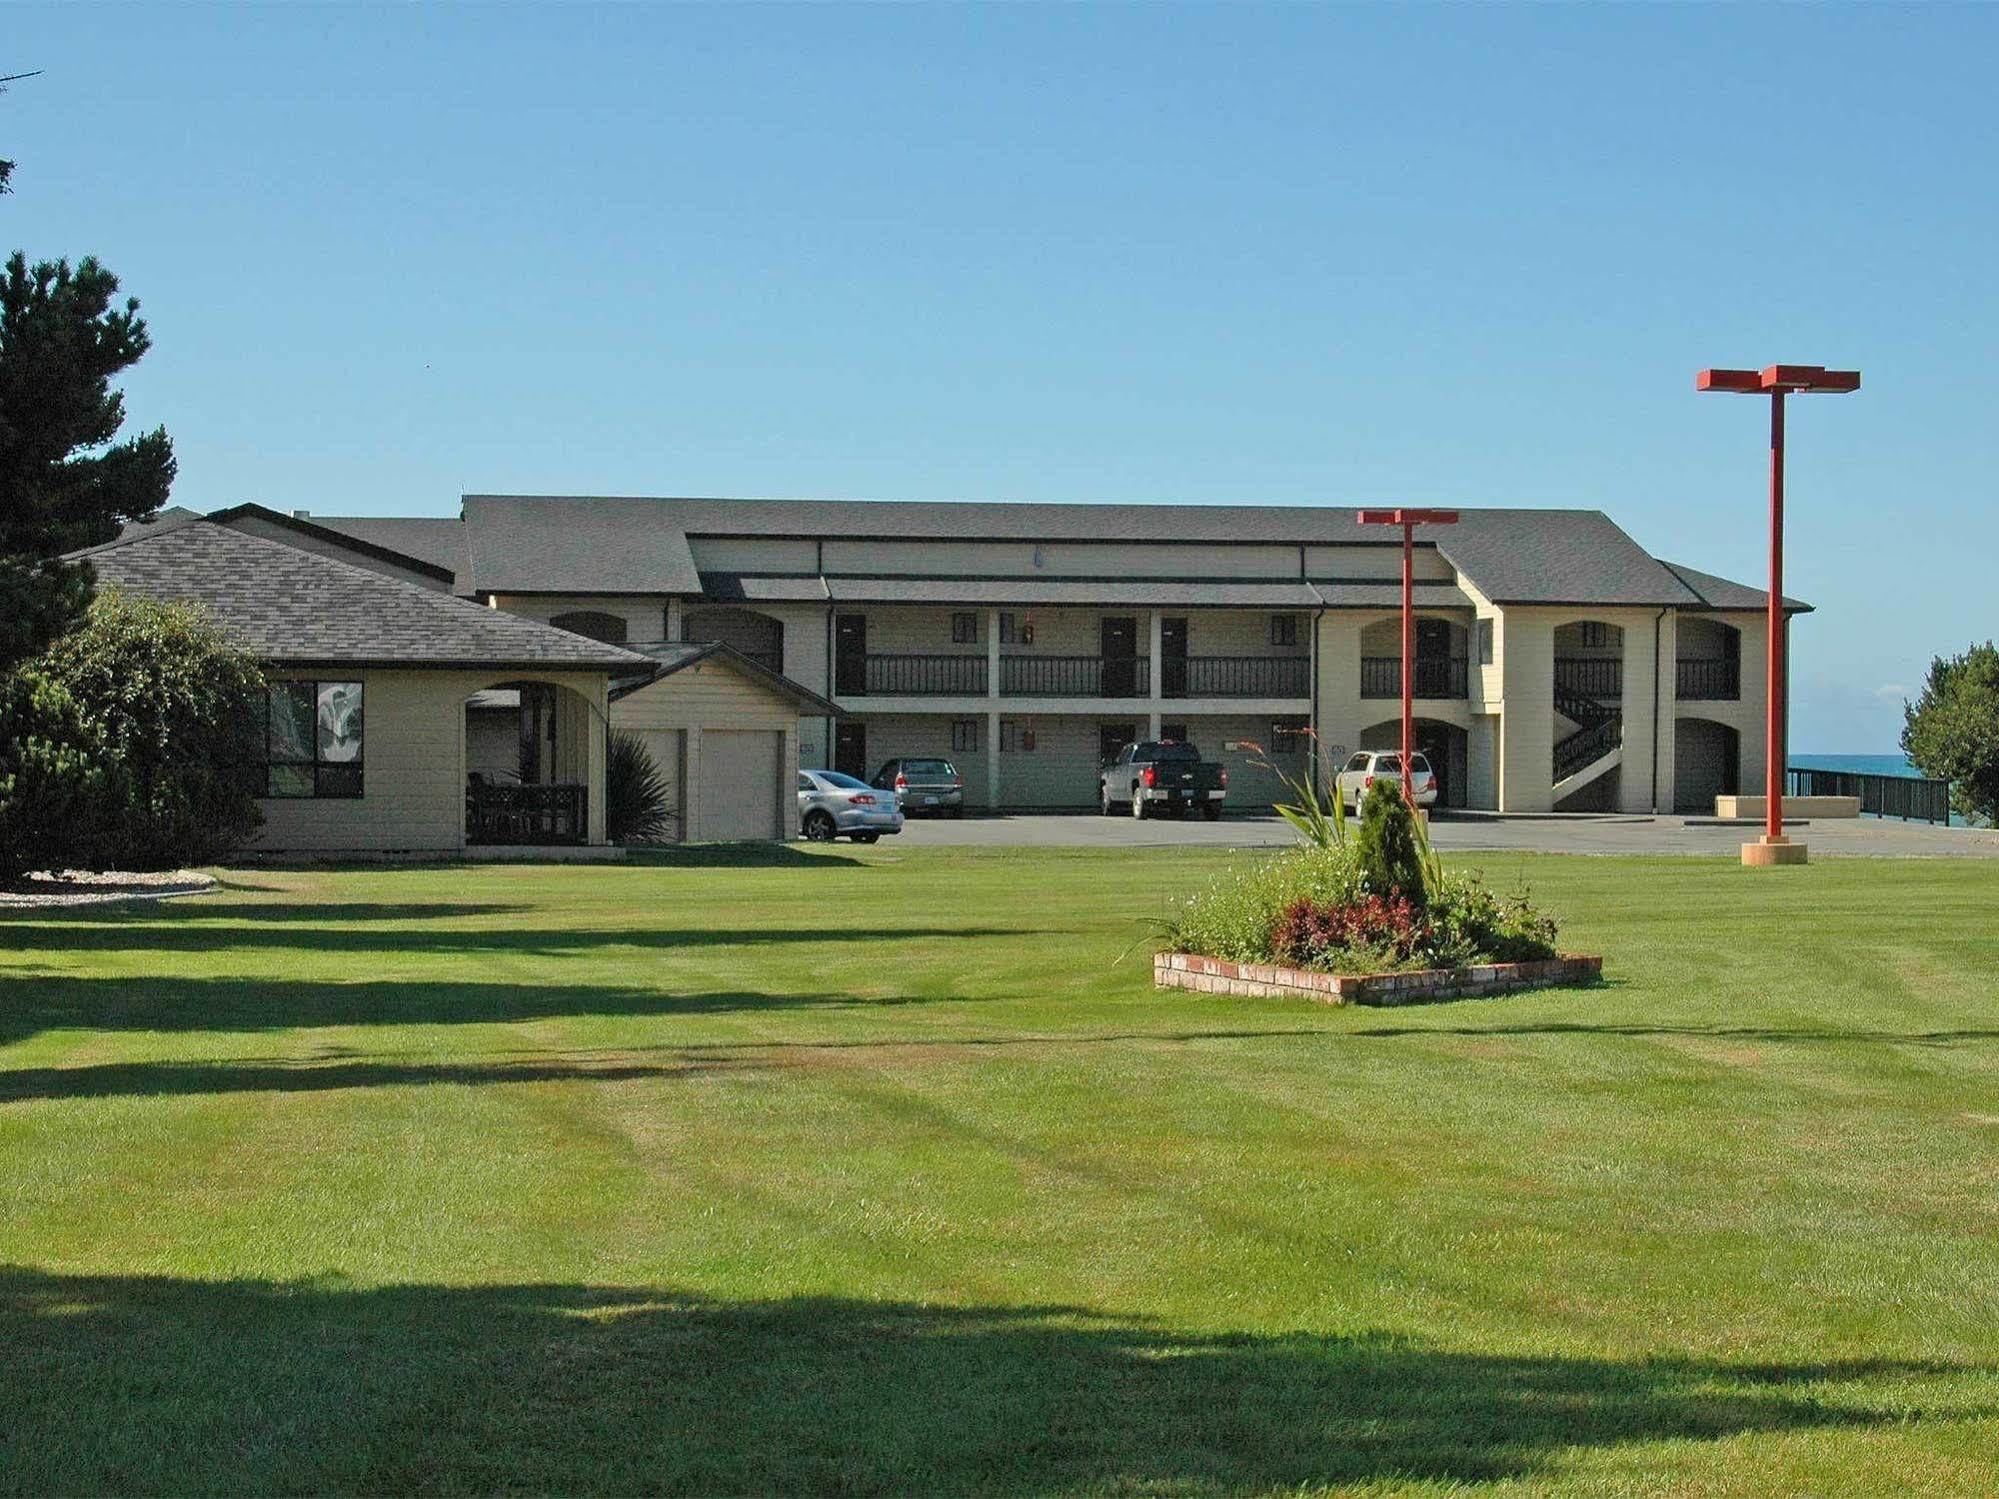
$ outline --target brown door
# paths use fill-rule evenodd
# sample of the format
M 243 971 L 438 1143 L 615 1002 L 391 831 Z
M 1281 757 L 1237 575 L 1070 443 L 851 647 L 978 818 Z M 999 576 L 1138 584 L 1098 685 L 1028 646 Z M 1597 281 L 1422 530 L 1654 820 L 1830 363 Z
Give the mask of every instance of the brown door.
M 1137 695 L 1136 644 L 1136 619 L 1132 617 L 1104 618 L 1101 623 L 1100 652 L 1102 659 L 1102 691 L 1106 697 L 1127 697 Z
M 1136 725 L 1129 723 L 1100 725 L 1099 766 L 1108 766 L 1117 756 L 1125 744 L 1135 741 Z
M 867 754 L 865 724 L 852 721 L 841 721 L 836 728 L 833 769 L 861 780 L 867 779 Z
M 842 696 L 866 695 L 866 669 L 867 635 L 865 614 L 838 614 L 835 623 L 835 694 Z
M 1183 617 L 1161 619 L 1162 692 L 1165 697 L 1185 697 L 1188 692 L 1187 656 L 1188 652 L 1188 620 Z

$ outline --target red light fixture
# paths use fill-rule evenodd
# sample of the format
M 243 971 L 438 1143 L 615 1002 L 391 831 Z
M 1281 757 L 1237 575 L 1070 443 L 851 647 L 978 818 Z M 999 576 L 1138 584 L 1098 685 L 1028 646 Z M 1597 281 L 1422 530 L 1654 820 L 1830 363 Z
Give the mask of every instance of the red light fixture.
M 1697 373 L 1696 391 L 1763 395 L 1770 399 L 1769 580 L 1766 604 L 1766 759 L 1765 832 L 1761 841 L 1742 845 L 1742 863 L 1759 867 L 1806 862 L 1806 846 L 1789 840 L 1782 833 L 1782 805 L 1785 759 L 1783 727 L 1786 707 L 1783 591 L 1785 397 L 1792 393 L 1850 393 L 1860 388 L 1860 372 L 1829 370 L 1822 366 L 1772 365 L 1759 370 L 1712 368 Z
M 1460 514 L 1452 509 L 1392 509 L 1362 509 L 1356 518 L 1361 525 L 1393 525 L 1401 528 L 1403 547 L 1401 590 L 1401 748 L 1402 784 L 1405 800 L 1413 811 L 1416 806 L 1410 764 L 1413 752 L 1413 678 L 1414 624 L 1413 605 L 1413 528 L 1419 525 L 1456 524 Z

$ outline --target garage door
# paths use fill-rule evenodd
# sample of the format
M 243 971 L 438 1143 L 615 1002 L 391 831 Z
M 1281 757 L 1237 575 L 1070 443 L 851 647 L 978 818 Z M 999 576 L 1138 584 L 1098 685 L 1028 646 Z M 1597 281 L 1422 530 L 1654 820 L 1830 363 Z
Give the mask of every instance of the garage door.
M 783 736 L 780 731 L 704 730 L 700 736 L 697 837 L 703 840 L 777 839 L 785 836 L 778 826 L 778 814 Z

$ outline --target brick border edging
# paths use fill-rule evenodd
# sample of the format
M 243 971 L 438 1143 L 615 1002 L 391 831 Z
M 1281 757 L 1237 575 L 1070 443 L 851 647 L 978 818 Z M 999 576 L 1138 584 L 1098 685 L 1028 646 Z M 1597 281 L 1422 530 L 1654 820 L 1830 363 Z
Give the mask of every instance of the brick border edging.
M 1240 964 L 1198 954 L 1161 952 L 1154 955 L 1155 987 L 1256 998 L 1299 998 L 1322 1004 L 1363 1004 L 1385 1006 L 1505 993 L 1533 987 L 1590 984 L 1601 980 L 1602 957 L 1571 954 L 1531 962 L 1482 964 L 1460 969 L 1433 969 L 1407 972 L 1347 975 L 1253 963 Z

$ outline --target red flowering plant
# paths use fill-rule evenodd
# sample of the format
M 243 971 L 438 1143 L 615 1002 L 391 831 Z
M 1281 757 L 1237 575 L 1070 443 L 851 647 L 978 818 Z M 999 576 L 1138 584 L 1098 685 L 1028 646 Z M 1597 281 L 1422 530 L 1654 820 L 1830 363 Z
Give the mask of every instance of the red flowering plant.
M 1270 952 L 1278 962 L 1297 967 L 1328 968 L 1338 971 L 1374 971 L 1400 968 L 1428 955 L 1435 933 L 1422 907 L 1398 890 L 1387 895 L 1369 893 L 1347 901 L 1316 901 L 1308 897 L 1297 898 L 1283 909 L 1271 930 Z

